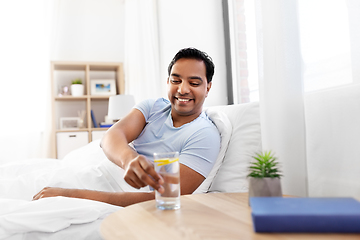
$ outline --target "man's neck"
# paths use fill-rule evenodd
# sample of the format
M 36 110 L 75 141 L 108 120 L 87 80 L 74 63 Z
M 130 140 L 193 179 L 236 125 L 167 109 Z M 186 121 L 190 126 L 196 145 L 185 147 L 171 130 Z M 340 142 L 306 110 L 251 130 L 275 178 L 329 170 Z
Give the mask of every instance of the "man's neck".
M 201 112 L 197 114 L 193 114 L 188 116 L 178 115 L 171 112 L 172 122 L 173 120 L 173 126 L 177 128 L 182 126 L 183 125 L 191 122 L 200 116 Z

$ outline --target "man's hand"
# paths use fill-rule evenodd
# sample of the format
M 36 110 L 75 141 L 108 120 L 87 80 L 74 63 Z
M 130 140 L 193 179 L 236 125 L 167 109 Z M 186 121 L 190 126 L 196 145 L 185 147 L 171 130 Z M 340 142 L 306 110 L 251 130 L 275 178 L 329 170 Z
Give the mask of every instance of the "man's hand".
M 51 197 L 62 196 L 67 197 L 71 197 L 71 190 L 73 189 L 68 189 L 52 187 L 45 187 L 38 193 L 33 197 L 33 200 L 37 200 L 42 198 Z
M 156 172 L 151 161 L 149 161 L 146 157 L 142 155 L 138 155 L 137 157 L 130 161 L 127 165 L 125 169 L 125 173 L 124 178 L 127 183 L 133 187 L 138 189 L 144 187 L 148 185 L 152 187 L 160 193 L 164 193 L 164 189 L 161 185 L 165 183 L 164 182 L 160 175 Z

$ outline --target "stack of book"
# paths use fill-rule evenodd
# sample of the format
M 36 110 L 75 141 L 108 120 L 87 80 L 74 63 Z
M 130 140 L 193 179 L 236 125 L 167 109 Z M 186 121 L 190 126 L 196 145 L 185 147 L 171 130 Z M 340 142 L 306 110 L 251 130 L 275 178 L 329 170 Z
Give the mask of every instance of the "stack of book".
M 114 124 L 112 123 L 101 122 L 99 125 L 100 128 L 108 128 L 112 126 Z

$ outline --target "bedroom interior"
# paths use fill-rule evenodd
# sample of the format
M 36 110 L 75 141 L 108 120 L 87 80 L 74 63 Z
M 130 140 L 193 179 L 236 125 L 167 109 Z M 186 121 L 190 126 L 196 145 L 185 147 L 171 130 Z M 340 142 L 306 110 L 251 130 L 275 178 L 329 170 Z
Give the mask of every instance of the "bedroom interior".
M 252 154 L 260 149 L 274 151 L 279 158 L 284 176 L 281 181 L 284 194 L 302 197 L 349 197 L 360 198 L 360 139 L 360 44 L 360 2 L 356 0 L 305 0 L 297 1 L 279 0 L 275 1 L 259 0 L 155 0 L 151 1 L 133 0 L 51 0 L 22 1 L 0 3 L 0 24 L 6 36 L 0 45 L 0 62 L 3 85 L 8 80 L 15 81 L 0 94 L 1 107 L 4 113 L 0 119 L 4 130 L 0 137 L 0 187 L 9 190 L 9 183 L 15 184 L 4 177 L 23 173 L 28 168 L 53 172 L 69 170 L 81 172 L 88 177 L 99 170 L 98 165 L 104 156 L 96 145 L 99 140 L 87 142 L 80 147 L 63 155 L 62 160 L 56 160 L 56 130 L 53 124 L 53 104 L 52 91 L 57 92 L 59 86 L 51 87 L 51 62 L 123 64 L 124 90 L 120 93 L 134 96 L 136 103 L 147 98 L 166 97 L 167 66 L 173 56 L 179 49 L 191 46 L 207 52 L 214 59 L 215 67 L 213 86 L 205 103 L 205 108 L 221 123 L 230 120 L 232 134 L 216 169 L 198 192 L 247 192 L 246 167 Z M 70 209 L 71 202 L 63 198 L 58 205 L 63 207 L 64 213 L 52 213 L 58 217 L 53 226 L 37 227 L 49 220 L 44 212 L 38 223 L 20 228 L 5 224 L 4 215 L 0 219 L 0 236 L 24 237 L 44 239 L 55 239 L 77 233 L 80 228 L 86 229 L 78 239 L 99 239 L 99 234 L 87 230 L 93 228 L 97 229 L 104 216 L 118 209 L 104 204 L 74 202 L 84 206 L 77 214 L 83 213 L 92 208 L 97 210 L 79 219 L 74 215 L 66 223 L 60 221 Z M 94 102 L 102 109 L 97 113 L 98 122 L 103 122 L 108 110 L 108 97 Z M 89 133 L 93 130 L 90 111 L 85 114 Z M 0 202 L 10 207 L 12 203 L 6 202 L 5 194 L 1 188 Z M 81 97 L 84 110 L 91 100 L 85 96 Z M 13 163 L 13 172 L 3 172 Z M 75 187 L 82 182 L 71 178 Z M 65 229 L 56 234 L 50 234 L 55 229 Z M 20 9 L 16 6 L 19 2 L 25 6 Z M 86 224 L 74 225 L 77 220 Z M 17 208 L 18 213 L 24 213 L 22 208 Z M 49 209 L 56 203 L 49 203 Z M 27 233 L 34 229 L 39 232 Z M 91 80 L 81 73 L 84 79 Z

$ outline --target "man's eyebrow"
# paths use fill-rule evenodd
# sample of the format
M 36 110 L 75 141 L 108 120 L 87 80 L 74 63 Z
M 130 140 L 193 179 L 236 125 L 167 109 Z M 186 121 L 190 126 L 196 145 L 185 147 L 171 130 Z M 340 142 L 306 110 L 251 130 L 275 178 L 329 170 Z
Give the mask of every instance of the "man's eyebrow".
M 175 73 L 172 73 L 171 76 L 178 77 L 180 77 L 180 75 Z
M 198 80 L 203 81 L 203 79 L 201 77 L 197 76 L 190 76 L 188 79 Z M 172 73 L 171 76 L 181 78 L 181 75 L 180 74 Z
M 203 81 L 203 79 L 201 77 L 197 76 L 193 76 L 189 77 L 189 79 L 193 79 Z

